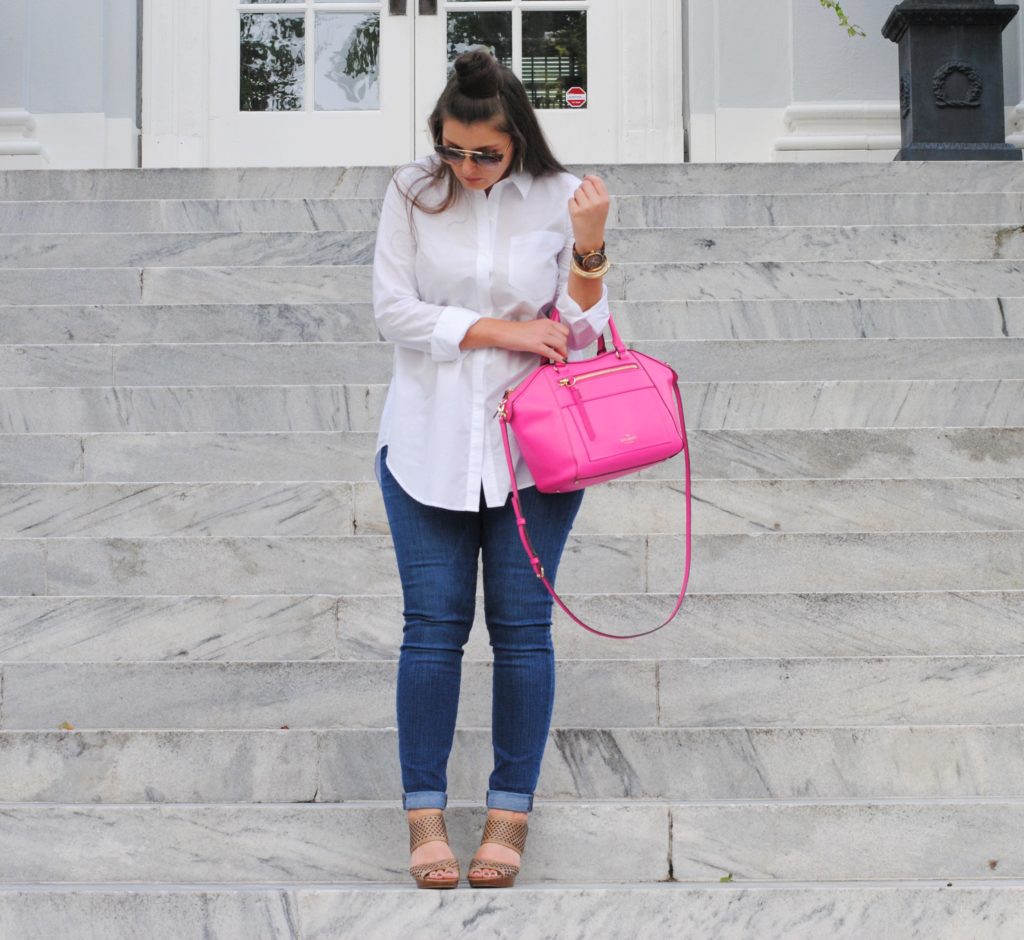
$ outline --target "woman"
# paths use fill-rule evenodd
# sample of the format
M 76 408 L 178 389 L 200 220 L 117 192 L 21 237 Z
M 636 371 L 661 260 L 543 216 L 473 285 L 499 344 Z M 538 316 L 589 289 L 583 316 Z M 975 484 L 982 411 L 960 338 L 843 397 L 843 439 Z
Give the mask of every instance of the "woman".
M 436 154 L 397 171 L 384 197 L 373 270 L 374 312 L 380 333 L 395 346 L 394 371 L 382 416 L 376 464 L 402 582 L 405 623 L 398 668 L 397 719 L 404 806 L 410 826 L 411 872 L 420 888 L 450 888 L 459 882 L 459 868 L 448 847 L 442 812 L 446 805 L 446 768 L 455 729 L 462 654 L 474 617 L 478 556 L 482 555 L 486 622 L 494 658 L 492 734 L 495 761 L 486 800 L 488 816 L 480 848 L 469 868 L 471 886 L 510 887 L 517 875 L 554 701 L 554 656 L 550 631 L 552 601 L 521 551 L 510 496 L 510 483 L 495 412 L 504 390 L 528 375 L 544 357 L 561 362 L 596 339 L 609 318 L 603 250 L 609 196 L 599 177 L 574 178 L 551 154 L 520 80 L 480 48 L 461 55 L 429 121 Z M 540 494 L 515 450 L 517 479 L 533 542 L 552 579 L 583 494 Z M 560 323 L 547 318 L 552 304 L 560 311 Z

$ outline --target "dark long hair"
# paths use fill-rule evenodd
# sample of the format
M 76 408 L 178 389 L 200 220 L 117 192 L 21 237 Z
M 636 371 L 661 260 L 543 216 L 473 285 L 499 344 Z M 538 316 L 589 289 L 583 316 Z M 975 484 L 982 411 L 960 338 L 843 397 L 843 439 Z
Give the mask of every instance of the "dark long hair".
M 443 121 L 450 118 L 466 125 L 498 119 L 498 130 L 511 135 L 513 152 L 511 170 L 541 176 L 565 172 L 565 167 L 553 156 L 522 83 L 512 70 L 499 63 L 486 49 L 477 47 L 461 54 L 454 60 L 454 69 L 428 120 L 428 129 L 435 145 L 443 143 Z M 414 207 L 431 214 L 440 213 L 450 208 L 459 197 L 461 186 L 451 166 L 440 160 L 437 167 L 428 170 L 403 193 Z M 424 200 L 426 192 L 441 184 L 445 185 L 444 197 L 430 204 Z

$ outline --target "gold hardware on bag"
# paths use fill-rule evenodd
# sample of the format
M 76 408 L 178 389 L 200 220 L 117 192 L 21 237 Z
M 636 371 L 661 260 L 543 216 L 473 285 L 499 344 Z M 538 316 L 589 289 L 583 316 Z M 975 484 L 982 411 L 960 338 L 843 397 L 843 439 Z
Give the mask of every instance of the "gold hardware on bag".
M 639 368 L 638 364 L 634 363 L 626 365 L 603 369 L 559 380 L 559 385 L 563 387 L 569 387 L 580 381 L 591 378 L 600 376 Z
M 500 402 L 497 410 L 495 413 L 495 417 L 503 420 L 507 419 L 508 415 L 506 408 L 508 399 L 514 388 L 507 388 L 504 393 L 503 397 Z

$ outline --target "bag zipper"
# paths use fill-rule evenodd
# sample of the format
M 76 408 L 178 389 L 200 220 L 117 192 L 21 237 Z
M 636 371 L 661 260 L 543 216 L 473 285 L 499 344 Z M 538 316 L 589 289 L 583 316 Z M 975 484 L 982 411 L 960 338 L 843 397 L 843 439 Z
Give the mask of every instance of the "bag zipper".
M 600 376 L 639 368 L 638 364 L 634 363 L 593 371 L 576 376 L 560 379 L 558 384 L 563 387 L 570 387 L 580 381 Z

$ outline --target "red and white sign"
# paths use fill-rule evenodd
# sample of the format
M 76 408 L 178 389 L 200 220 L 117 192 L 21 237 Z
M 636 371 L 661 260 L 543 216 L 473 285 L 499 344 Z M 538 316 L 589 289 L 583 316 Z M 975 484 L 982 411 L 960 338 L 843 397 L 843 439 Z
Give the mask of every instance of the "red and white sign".
M 565 96 L 566 104 L 571 108 L 580 108 L 584 107 L 587 101 L 587 93 L 584 88 L 577 86 L 573 86 L 567 90 Z

